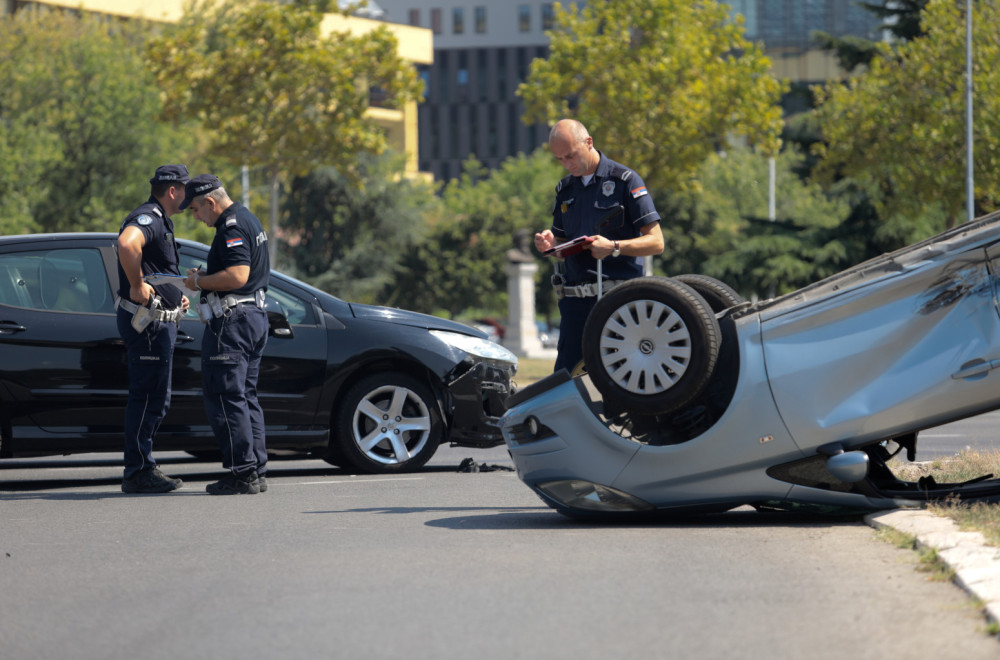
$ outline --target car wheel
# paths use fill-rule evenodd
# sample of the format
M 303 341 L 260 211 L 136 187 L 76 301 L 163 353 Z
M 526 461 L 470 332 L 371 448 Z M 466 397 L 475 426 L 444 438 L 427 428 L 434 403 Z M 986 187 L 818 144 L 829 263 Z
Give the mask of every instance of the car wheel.
M 371 375 L 356 383 L 347 393 L 339 410 L 336 441 L 339 445 L 339 452 L 351 466 L 364 473 L 382 473 L 411 471 L 422 467 L 435 452 L 443 437 L 444 427 L 435 397 L 428 386 L 412 376 L 396 372 L 384 372 Z
M 720 328 L 709 303 L 692 288 L 681 282 L 659 277 L 642 277 L 620 284 L 602 297 L 588 317 L 583 333 L 583 354 L 589 376 L 606 401 L 633 413 L 660 414 L 678 410 L 702 392 L 710 379 L 719 353 Z
M 671 279 L 682 282 L 693 289 L 707 301 L 715 314 L 745 302 L 744 298 L 732 288 L 720 280 L 708 276 L 697 274 L 685 274 L 672 277 Z

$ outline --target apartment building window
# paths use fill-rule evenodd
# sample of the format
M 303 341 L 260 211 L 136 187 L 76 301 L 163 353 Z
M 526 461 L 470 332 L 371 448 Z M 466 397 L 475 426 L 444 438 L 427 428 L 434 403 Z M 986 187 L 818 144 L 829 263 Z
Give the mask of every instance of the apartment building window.
M 520 32 L 530 32 L 531 28 L 531 6 L 526 4 L 520 4 L 518 10 L 518 26 Z
M 460 145 L 461 127 L 459 123 L 459 110 L 457 106 L 451 106 L 449 114 L 450 142 L 450 158 L 461 158 Z
M 481 49 L 477 49 L 477 66 L 476 73 L 477 101 L 484 102 L 488 100 L 489 80 L 487 58 L 487 54 L 485 50 Z
M 481 154 L 479 140 L 479 124 L 478 120 L 479 108 L 474 106 L 469 108 L 469 125 L 470 147 L 470 153 L 477 156 Z
M 468 63 L 468 53 L 465 49 L 458 52 L 456 77 L 457 91 L 457 100 L 465 103 L 468 99 L 468 84 L 469 80 Z
M 461 7 L 457 7 L 453 9 L 453 34 L 463 34 L 464 30 L 464 9 Z
M 450 98 L 451 83 L 450 78 L 449 60 L 450 51 L 440 51 L 436 56 L 437 61 L 436 65 L 437 69 L 438 93 L 437 100 L 446 103 Z
M 477 6 L 475 9 L 475 32 L 481 34 L 486 33 L 487 29 L 486 18 L 486 6 Z
M 437 8 L 433 8 L 431 11 L 431 27 L 433 34 L 442 34 L 442 20 L 441 9 Z
M 497 92 L 500 98 L 504 98 L 507 93 L 507 59 L 505 50 L 499 50 L 497 53 Z
M 430 96 L 431 84 L 431 75 L 429 67 L 425 66 L 418 67 L 418 72 L 419 76 L 423 82 L 424 87 L 422 97 L 424 101 L 428 100 Z
M 497 116 L 496 108 L 496 104 L 490 104 L 487 108 L 488 114 L 487 129 L 488 133 L 487 135 L 488 143 L 487 148 L 489 157 L 494 157 L 498 156 Z
M 429 144 L 430 143 L 431 158 L 436 160 L 441 157 L 440 150 L 441 134 L 440 129 L 439 108 L 431 105 L 430 110 Z
M 409 9 L 409 24 L 412 26 L 420 26 L 420 9 Z
M 543 3 L 541 6 L 541 21 L 543 30 L 551 30 L 554 26 L 554 14 L 553 3 Z

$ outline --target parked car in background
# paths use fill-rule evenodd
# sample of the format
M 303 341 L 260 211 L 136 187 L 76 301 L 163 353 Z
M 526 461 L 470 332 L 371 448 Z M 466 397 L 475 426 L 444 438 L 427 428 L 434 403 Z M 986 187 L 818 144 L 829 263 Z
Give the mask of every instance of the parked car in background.
M 921 506 L 930 501 L 1000 502 L 1000 479 L 986 474 L 961 483 L 937 483 L 931 475 L 909 482 L 896 478 L 888 461 L 898 454 L 914 461 L 919 431 L 1000 408 L 1000 213 L 995 213 L 893 253 L 883 255 L 787 295 L 754 303 L 745 302 L 726 284 L 700 275 L 632 279 L 605 293 L 588 318 L 583 335 L 584 374 L 572 376 L 563 370 L 513 394 L 500 424 L 520 478 L 548 504 L 566 515 L 580 517 L 726 510 L 744 504 L 766 509 L 873 510 Z
M 543 348 L 547 348 L 556 349 L 558 345 L 559 333 L 558 325 L 550 326 L 543 321 L 536 321 L 536 325 L 538 333 L 539 340 Z
M 424 465 L 443 441 L 470 447 L 489 447 L 503 443 L 497 424 L 517 366 L 517 357 L 478 331 L 460 323 L 403 310 L 347 302 L 277 272 L 272 272 L 267 298 L 270 335 L 261 368 L 258 396 L 265 412 L 268 449 L 307 452 L 332 463 L 369 473 L 415 470 Z M 116 328 L 115 293 L 118 288 L 115 249 L 115 233 L 0 236 L 0 458 L 122 450 L 124 409 L 128 386 L 125 350 Z M 203 326 L 192 312 L 180 322 L 175 354 L 172 405 L 158 432 L 155 451 L 184 450 L 200 456 L 218 451 L 202 405 L 200 348 Z M 208 246 L 181 240 L 181 269 L 205 266 Z

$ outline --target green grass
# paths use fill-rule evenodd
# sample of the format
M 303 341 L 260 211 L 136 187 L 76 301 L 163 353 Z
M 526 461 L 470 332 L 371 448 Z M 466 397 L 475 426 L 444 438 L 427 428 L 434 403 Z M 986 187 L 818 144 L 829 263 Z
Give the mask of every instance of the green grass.
M 554 359 L 539 359 L 519 358 L 518 369 L 515 378 L 517 384 L 519 388 L 525 387 L 553 373 Z
M 908 463 L 895 459 L 888 465 L 900 479 L 915 480 L 921 476 L 930 475 L 939 483 L 962 482 L 988 474 L 1000 477 L 1000 451 L 981 451 L 966 450 L 952 457 L 924 463 Z M 947 501 L 929 505 L 928 510 L 937 514 L 951 518 L 957 523 L 960 529 L 967 531 L 978 531 L 983 534 L 989 544 L 1000 547 L 1000 505 L 994 504 L 974 503 L 970 504 L 957 501 Z

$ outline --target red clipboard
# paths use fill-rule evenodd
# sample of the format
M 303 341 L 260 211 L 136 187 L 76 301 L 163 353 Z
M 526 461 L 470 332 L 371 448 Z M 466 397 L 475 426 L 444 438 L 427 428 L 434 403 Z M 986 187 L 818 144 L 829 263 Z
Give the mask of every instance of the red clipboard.
M 590 244 L 594 242 L 595 237 L 587 236 L 582 236 L 572 240 L 562 243 L 542 252 L 542 256 L 551 256 L 561 258 L 565 258 L 583 251 L 589 249 Z

